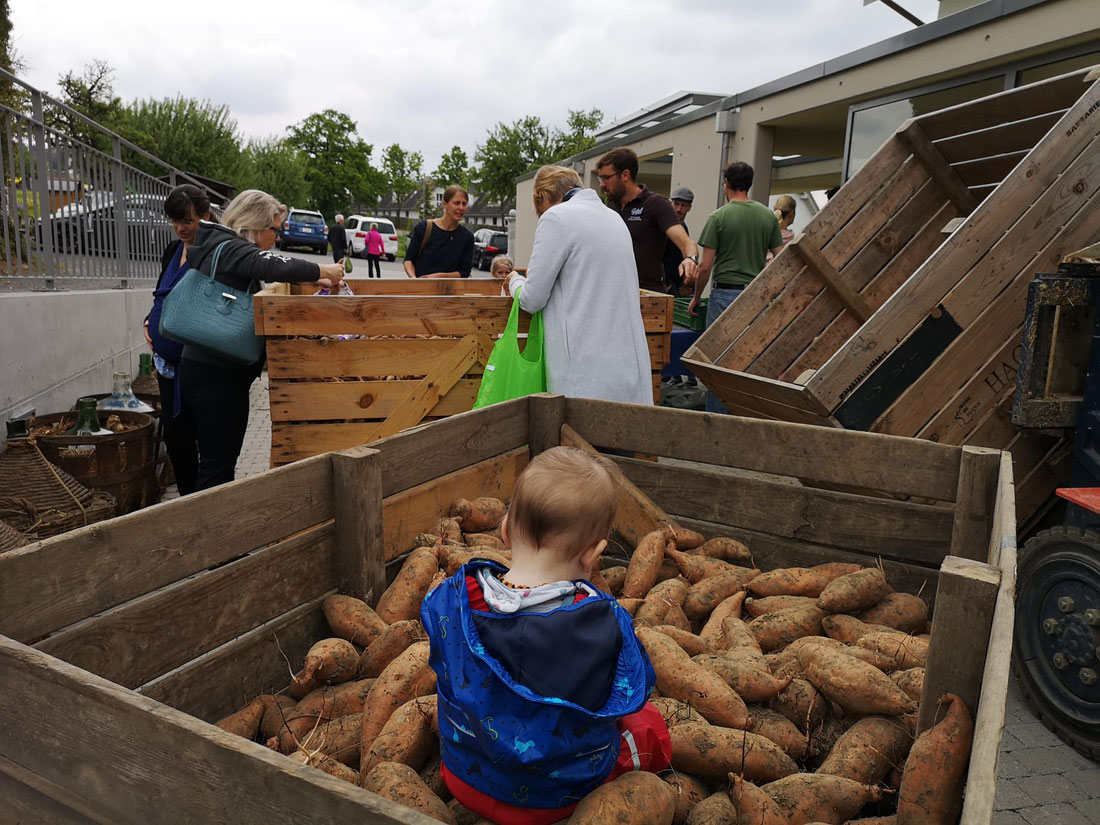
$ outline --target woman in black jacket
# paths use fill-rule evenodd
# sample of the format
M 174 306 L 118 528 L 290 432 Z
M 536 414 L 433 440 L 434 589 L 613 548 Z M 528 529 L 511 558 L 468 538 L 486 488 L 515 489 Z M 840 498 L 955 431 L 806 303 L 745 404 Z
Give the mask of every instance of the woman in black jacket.
M 344 272 L 341 264 L 318 264 L 304 260 L 285 257 L 271 252 L 288 209 L 272 196 L 258 190 L 245 190 L 231 202 L 222 216 L 223 225 L 201 222 L 188 255 L 191 266 L 208 273 L 214 250 L 224 241 L 228 241 L 221 251 L 215 277 L 217 281 L 238 289 L 256 292 L 267 282 L 313 283 L 328 288 L 339 287 Z M 262 369 L 262 361 L 250 366 L 237 365 L 208 350 L 190 344 L 184 346 L 178 372 L 183 406 L 194 417 L 199 453 L 199 464 L 196 489 L 203 490 L 232 480 L 246 430 L 249 410 L 249 388 Z

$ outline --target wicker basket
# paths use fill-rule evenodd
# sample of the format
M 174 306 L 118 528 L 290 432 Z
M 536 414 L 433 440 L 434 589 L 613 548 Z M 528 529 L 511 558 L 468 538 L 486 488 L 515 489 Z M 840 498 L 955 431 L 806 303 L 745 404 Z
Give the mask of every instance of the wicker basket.
M 29 544 L 30 542 L 23 534 L 0 519 L 0 553 Z
M 112 495 L 90 491 L 68 473 L 50 463 L 41 452 L 33 438 L 6 439 L 6 449 L 0 456 L 0 498 L 27 500 L 36 512 L 37 524 L 31 514 L 5 511 L 5 520 L 17 530 L 36 533 L 40 537 L 56 535 L 75 528 L 113 517 L 116 512 L 116 501 Z

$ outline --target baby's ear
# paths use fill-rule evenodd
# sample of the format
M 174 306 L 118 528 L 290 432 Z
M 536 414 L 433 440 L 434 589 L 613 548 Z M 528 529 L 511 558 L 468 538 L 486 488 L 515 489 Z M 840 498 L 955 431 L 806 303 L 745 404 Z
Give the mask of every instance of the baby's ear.
M 608 544 L 607 540 L 603 539 L 586 548 L 580 555 L 580 561 L 582 565 L 586 570 L 590 570 L 597 561 Z
M 511 543 L 508 534 L 508 516 L 506 513 L 500 524 L 501 538 L 506 547 L 511 547 Z

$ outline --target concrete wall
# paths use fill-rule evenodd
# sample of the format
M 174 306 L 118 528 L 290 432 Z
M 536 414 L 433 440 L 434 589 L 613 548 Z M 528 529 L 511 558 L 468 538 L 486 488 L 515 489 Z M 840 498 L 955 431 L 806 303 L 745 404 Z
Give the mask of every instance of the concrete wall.
M 69 410 L 80 395 L 110 392 L 113 371 L 124 370 L 136 376 L 139 354 L 147 350 L 142 331 L 142 323 L 152 304 L 151 289 L 114 290 L 8 293 L 0 294 L 0 424 L 33 408 L 40 414 Z

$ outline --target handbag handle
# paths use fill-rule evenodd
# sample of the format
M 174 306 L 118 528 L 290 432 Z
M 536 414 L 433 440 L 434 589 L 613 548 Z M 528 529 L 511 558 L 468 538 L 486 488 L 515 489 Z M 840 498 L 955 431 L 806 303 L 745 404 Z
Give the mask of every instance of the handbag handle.
M 212 281 L 216 281 L 216 272 L 220 256 L 222 249 L 231 241 L 225 240 L 218 244 L 213 253 L 211 261 L 209 277 Z M 252 286 L 256 283 L 257 279 L 251 278 L 247 292 L 252 292 Z M 227 298 L 232 297 L 223 292 L 223 296 Z
M 513 298 L 513 302 L 506 331 L 511 331 L 518 355 L 527 361 L 536 361 L 541 358 L 543 350 L 543 328 L 541 311 L 531 313 L 531 320 L 527 336 L 527 343 L 523 350 L 519 351 L 518 340 L 519 310 L 520 312 L 519 289 Z

